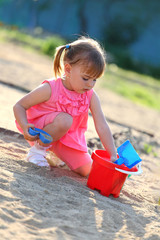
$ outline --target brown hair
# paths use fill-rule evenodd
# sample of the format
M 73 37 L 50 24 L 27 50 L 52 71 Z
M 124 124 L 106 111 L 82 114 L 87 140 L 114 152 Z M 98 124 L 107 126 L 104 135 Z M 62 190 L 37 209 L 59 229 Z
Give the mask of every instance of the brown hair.
M 100 77 L 103 73 L 105 69 L 105 53 L 104 51 L 98 42 L 90 38 L 82 37 L 77 40 L 67 45 L 59 46 L 61 47 L 56 48 L 56 51 L 54 61 L 54 72 L 55 76 L 63 74 L 62 73 L 62 68 L 65 63 L 69 63 L 71 65 L 77 64 L 81 64 L 84 69 L 85 73 L 89 75 L 91 77 L 96 78 Z M 62 62 L 63 60 L 63 64 L 62 66 Z

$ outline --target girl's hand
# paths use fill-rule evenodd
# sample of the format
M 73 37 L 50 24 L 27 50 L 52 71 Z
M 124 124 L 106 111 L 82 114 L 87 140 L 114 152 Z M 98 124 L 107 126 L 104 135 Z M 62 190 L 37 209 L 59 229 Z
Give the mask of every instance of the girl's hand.
M 117 156 L 111 156 L 111 158 L 110 158 L 112 163 L 113 163 L 117 160 Z
M 34 125 L 33 124 L 29 124 L 29 123 L 24 126 L 26 127 L 23 127 L 23 134 L 25 139 L 29 141 L 34 141 L 38 139 L 38 135 L 34 136 L 30 135 L 29 133 L 29 129 L 30 127 L 34 129 Z

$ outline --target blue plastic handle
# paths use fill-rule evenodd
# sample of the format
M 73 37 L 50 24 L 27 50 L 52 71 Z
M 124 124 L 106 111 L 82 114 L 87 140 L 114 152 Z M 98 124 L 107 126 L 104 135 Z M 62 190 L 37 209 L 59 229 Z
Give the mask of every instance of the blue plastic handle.
M 29 128 L 29 134 L 33 136 L 39 135 L 39 139 L 44 143 L 47 144 L 52 142 L 53 140 L 51 136 L 46 132 L 38 128 L 33 128 L 35 129 Z

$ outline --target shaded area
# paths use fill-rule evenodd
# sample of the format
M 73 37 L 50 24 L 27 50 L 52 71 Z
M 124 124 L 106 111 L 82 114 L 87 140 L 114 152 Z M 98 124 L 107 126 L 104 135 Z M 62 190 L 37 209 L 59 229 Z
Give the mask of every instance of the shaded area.
M 1 157 L 0 165 L 1 169 L 0 174 L 1 183 L 0 214 L 0 234 L 3 239 L 24 239 L 28 238 L 33 239 L 83 239 L 98 239 L 118 239 L 120 238 L 135 239 L 140 237 L 146 239 L 159 238 L 159 229 L 160 219 L 159 221 L 160 206 L 157 204 L 160 179 L 153 170 L 152 166 L 157 164 L 157 159 L 143 155 L 143 176 L 133 177 L 127 180 L 122 190 L 119 198 L 115 199 L 111 196 L 108 198 L 101 195 L 96 191 L 91 190 L 86 187 L 87 179 L 79 176 L 69 170 L 60 168 L 54 168 L 52 172 L 47 168 L 38 167 L 24 160 L 29 145 L 21 138 L 19 134 L 0 128 L 0 141 Z M 90 148 L 92 150 L 99 145 L 98 140 L 94 138 L 94 142 Z M 120 134 L 117 141 L 123 141 Z M 123 137 L 128 137 L 126 132 Z

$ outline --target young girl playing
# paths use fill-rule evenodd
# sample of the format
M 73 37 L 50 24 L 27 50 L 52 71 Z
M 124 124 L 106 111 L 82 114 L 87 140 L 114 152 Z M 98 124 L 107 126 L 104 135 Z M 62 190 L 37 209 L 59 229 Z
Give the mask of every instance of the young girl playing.
M 55 79 L 46 80 L 38 87 L 25 96 L 15 104 L 14 111 L 17 128 L 23 133 L 24 137 L 32 147 L 31 147 L 27 156 L 28 161 L 41 166 L 47 166 L 48 163 L 45 157 L 47 149 L 48 150 L 52 151 L 75 172 L 83 176 L 87 176 L 89 173 L 91 168 L 92 162 L 91 158 L 87 151 L 87 146 L 84 134 L 87 129 L 88 112 L 89 108 L 92 114 L 96 130 L 104 147 L 110 154 L 112 162 L 116 160 L 117 156 L 115 147 L 112 135 L 101 108 L 99 99 L 96 93 L 93 89 L 97 79 L 104 73 L 105 67 L 105 55 L 98 42 L 92 39 L 83 37 L 67 45 L 58 47 L 55 54 L 54 65 L 54 69 Z M 44 144 L 35 136 L 30 135 L 28 131 L 30 127 L 34 129 L 34 127 L 42 129 L 51 135 L 53 139 L 52 144 Z

